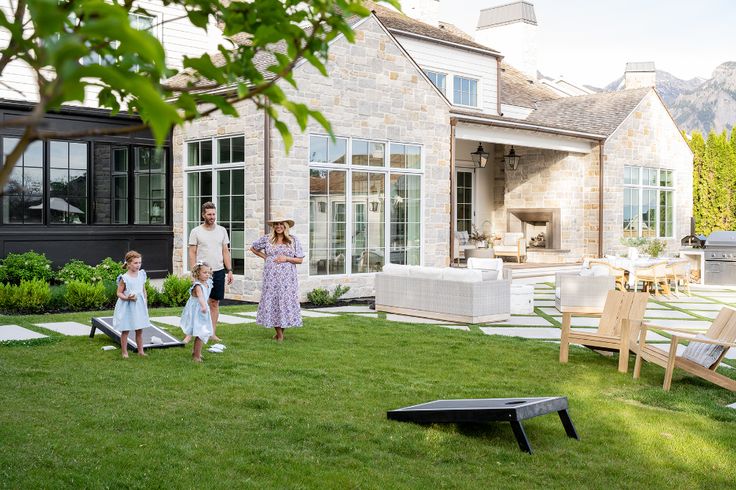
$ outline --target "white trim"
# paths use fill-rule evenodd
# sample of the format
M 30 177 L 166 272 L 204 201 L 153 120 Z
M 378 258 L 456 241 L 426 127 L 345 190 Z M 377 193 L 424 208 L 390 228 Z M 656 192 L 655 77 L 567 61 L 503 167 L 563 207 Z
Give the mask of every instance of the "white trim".
M 606 140 L 606 136 L 592 133 L 587 133 L 538 125 L 518 121 L 498 119 L 491 119 L 479 116 L 464 114 L 456 114 L 450 113 L 451 118 L 455 118 L 460 122 L 476 123 L 483 124 L 490 127 L 495 127 L 511 129 L 534 130 L 555 134 L 598 141 L 602 141 Z
M 394 28 L 387 28 L 390 32 L 409 37 L 420 39 L 439 44 L 451 46 L 456 48 L 475 52 L 493 57 L 500 60 L 504 57 L 498 52 L 493 50 L 478 48 L 436 38 Z

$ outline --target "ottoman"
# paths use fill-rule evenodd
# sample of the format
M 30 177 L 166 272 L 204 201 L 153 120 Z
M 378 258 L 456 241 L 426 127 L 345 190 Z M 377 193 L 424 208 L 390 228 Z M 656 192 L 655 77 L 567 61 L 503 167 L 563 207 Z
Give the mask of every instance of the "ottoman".
M 511 306 L 510 304 L 511 314 L 533 314 L 534 310 L 534 287 L 531 285 L 511 285 Z

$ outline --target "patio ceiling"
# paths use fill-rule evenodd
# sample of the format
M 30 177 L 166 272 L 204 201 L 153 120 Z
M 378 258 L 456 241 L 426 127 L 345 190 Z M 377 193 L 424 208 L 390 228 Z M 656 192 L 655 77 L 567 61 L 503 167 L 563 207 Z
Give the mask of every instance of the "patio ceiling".
M 459 139 L 506 145 L 512 145 L 578 153 L 590 153 L 594 148 L 597 142 L 591 139 L 578 138 L 527 129 L 508 128 L 467 123 L 459 121 L 456 128 L 455 137 Z

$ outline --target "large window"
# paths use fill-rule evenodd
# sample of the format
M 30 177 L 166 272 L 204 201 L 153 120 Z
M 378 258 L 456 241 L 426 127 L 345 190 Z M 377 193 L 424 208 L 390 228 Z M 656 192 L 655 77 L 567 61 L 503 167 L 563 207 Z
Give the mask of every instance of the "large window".
M 87 169 L 88 165 L 87 144 L 62 141 L 51 141 L 49 145 L 49 219 L 51 223 L 82 224 L 87 223 Z
M 476 107 L 478 106 L 477 97 L 477 87 L 478 83 L 477 80 L 472 79 L 459 76 L 454 76 L 453 81 L 453 90 L 454 96 L 453 100 L 454 104 Z
M 674 237 L 674 186 L 672 170 L 632 166 L 624 166 L 624 204 L 623 231 L 624 237 L 669 238 Z
M 309 259 L 311 275 L 354 274 L 380 271 L 386 262 L 406 264 L 419 264 L 421 255 L 421 200 L 422 170 L 421 147 L 417 145 L 361 139 L 338 138 L 333 142 L 327 136 L 311 135 L 310 140 L 310 204 Z
M 244 171 L 245 153 L 245 136 L 231 136 L 191 142 L 187 142 L 186 183 L 187 196 L 186 205 L 187 238 L 192 229 L 201 223 L 200 209 L 204 202 L 211 201 L 215 203 L 217 210 L 217 223 L 227 229 L 231 244 L 230 243 L 233 273 L 243 275 L 245 267 L 245 175 Z

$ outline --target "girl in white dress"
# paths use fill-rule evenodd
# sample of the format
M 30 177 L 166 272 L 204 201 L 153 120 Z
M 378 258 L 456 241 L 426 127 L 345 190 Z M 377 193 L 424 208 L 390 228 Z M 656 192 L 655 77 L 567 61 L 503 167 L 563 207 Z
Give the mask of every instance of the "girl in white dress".
M 128 337 L 131 330 L 135 330 L 137 350 L 139 356 L 146 356 L 143 347 L 142 329 L 147 328 L 151 326 L 147 308 L 147 299 L 145 291 L 146 272 L 141 269 L 142 261 L 142 255 L 135 251 L 129 251 L 125 256 L 124 268 L 127 269 L 126 273 L 119 275 L 117 279 L 118 284 L 117 293 L 118 298 L 115 306 L 113 318 L 113 328 L 121 332 L 121 349 L 123 358 L 128 358 Z
M 213 334 L 208 298 L 212 290 L 211 269 L 205 262 L 199 262 L 192 268 L 192 274 L 194 281 L 190 289 L 190 296 L 184 308 L 180 323 L 181 328 L 186 335 L 184 340 L 186 344 L 195 336 L 192 358 L 196 362 L 202 362 L 201 352 L 203 346 Z

